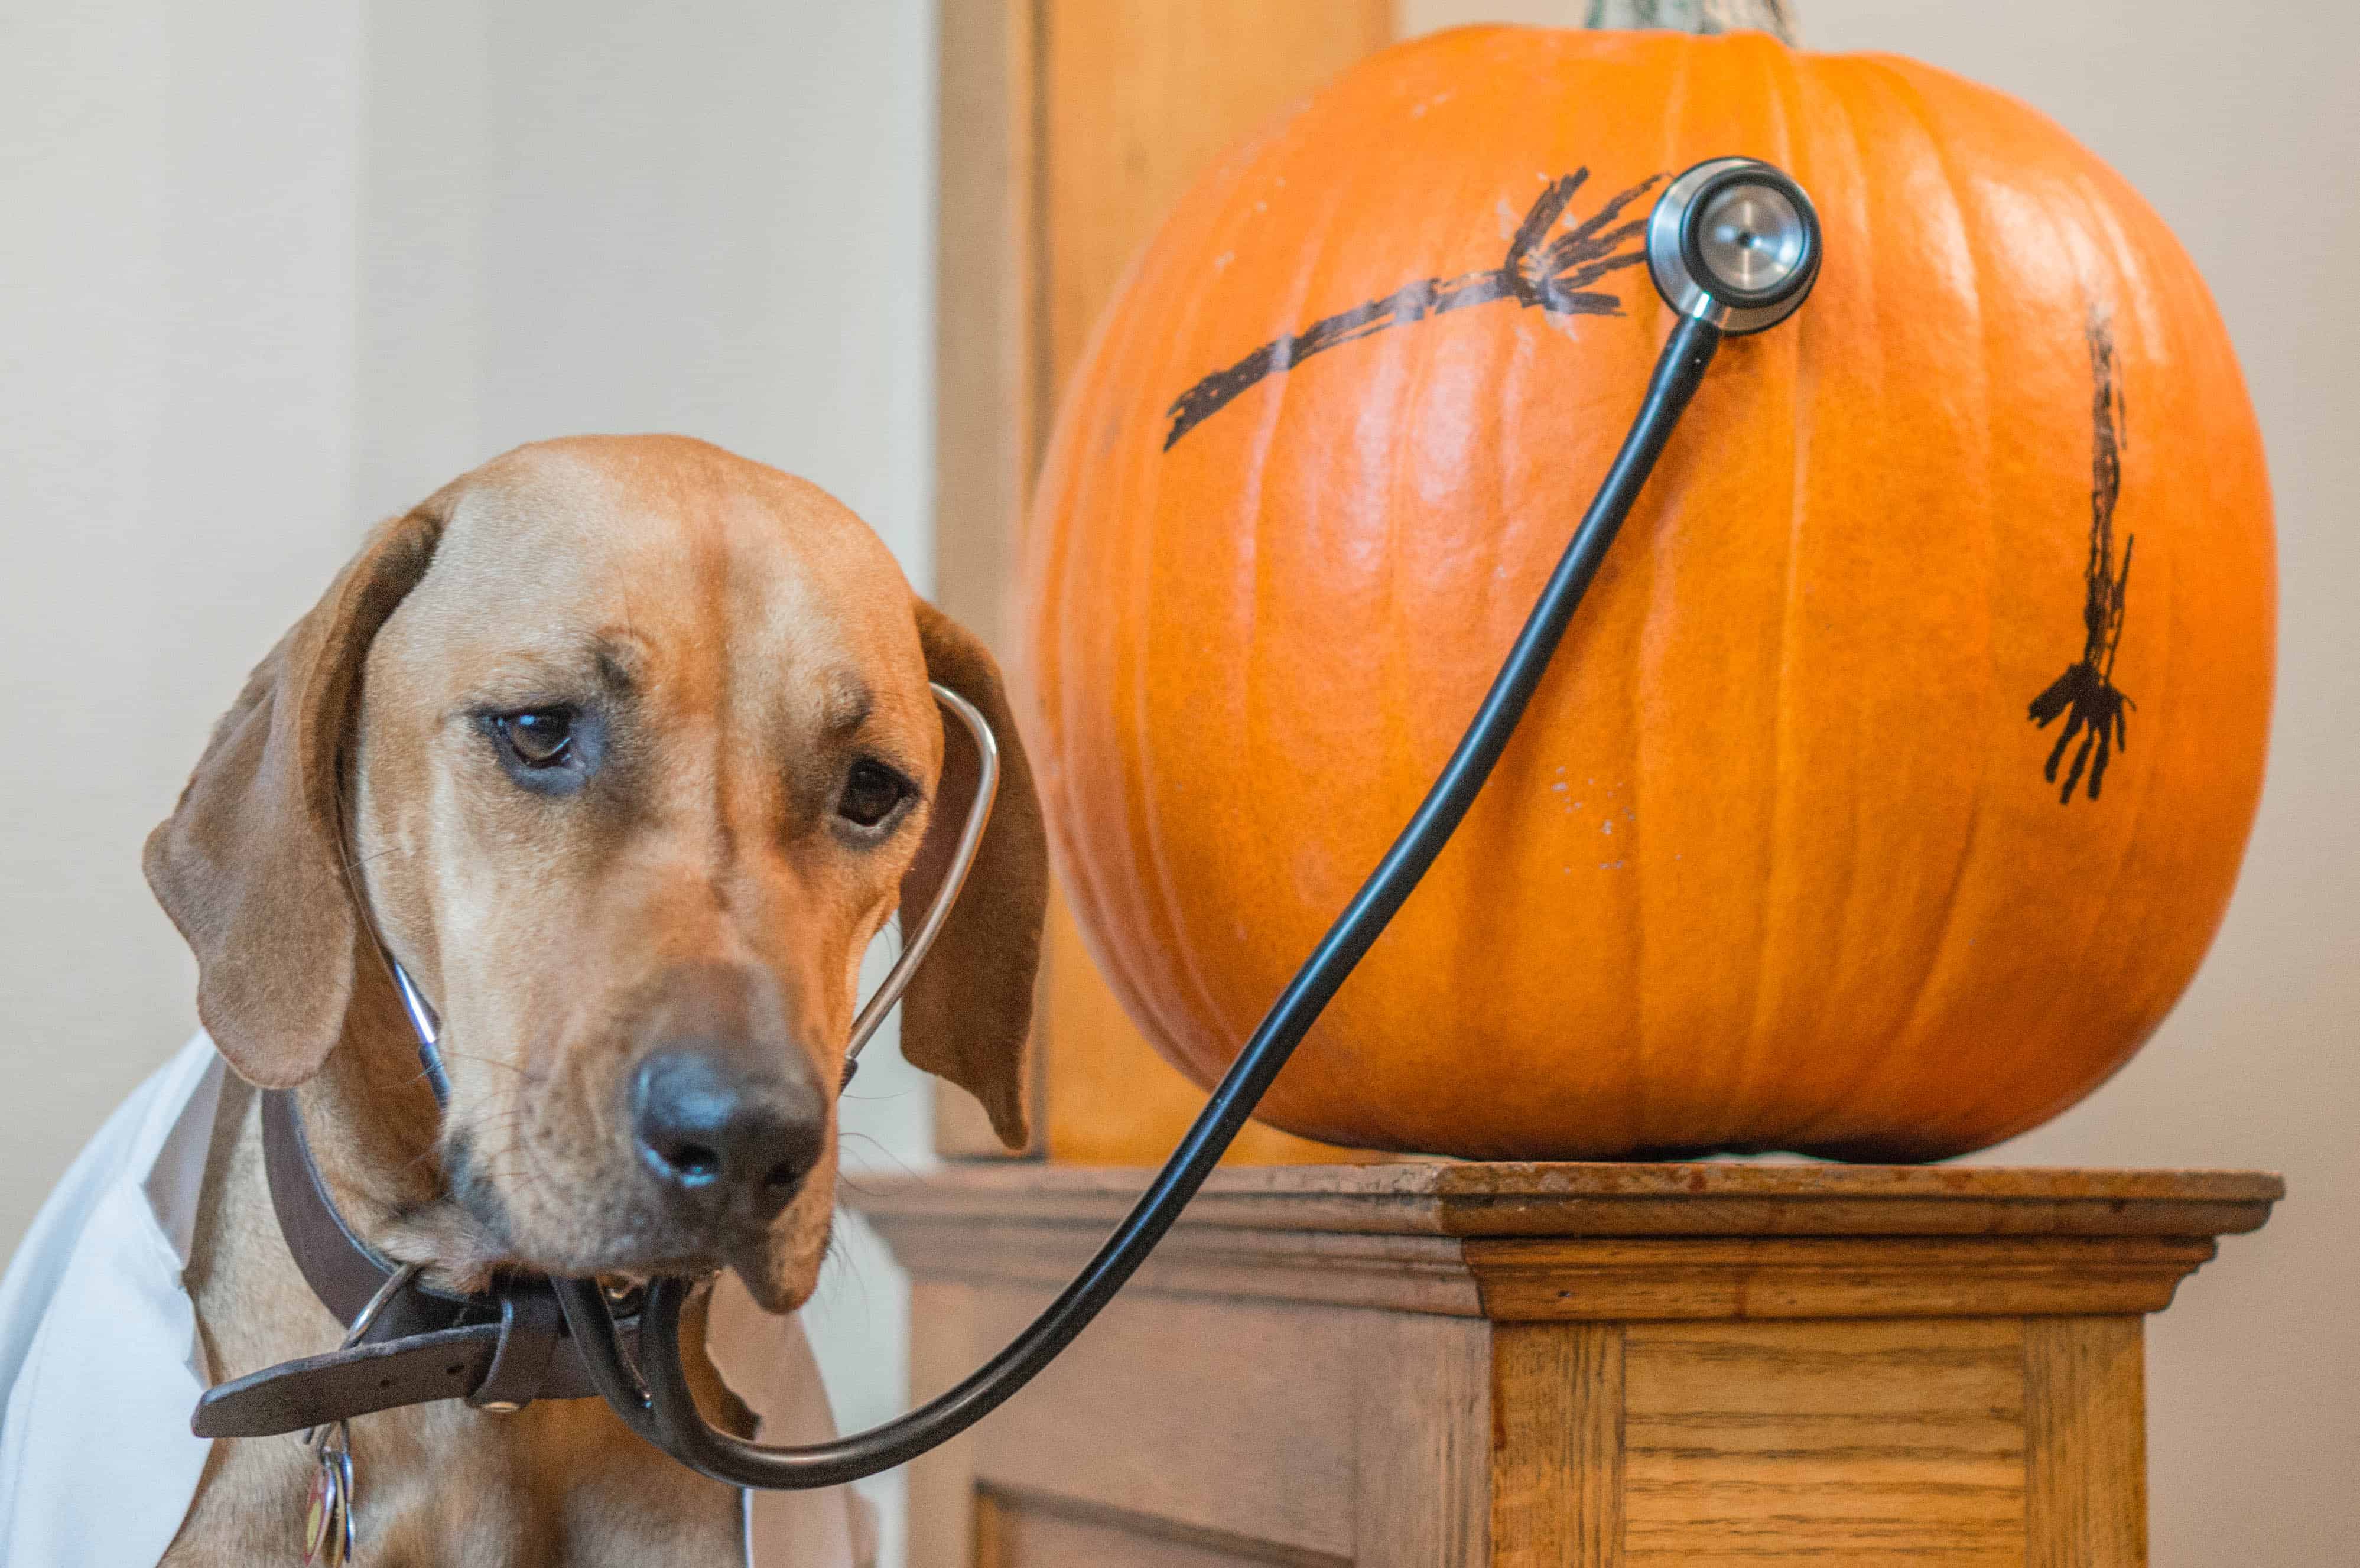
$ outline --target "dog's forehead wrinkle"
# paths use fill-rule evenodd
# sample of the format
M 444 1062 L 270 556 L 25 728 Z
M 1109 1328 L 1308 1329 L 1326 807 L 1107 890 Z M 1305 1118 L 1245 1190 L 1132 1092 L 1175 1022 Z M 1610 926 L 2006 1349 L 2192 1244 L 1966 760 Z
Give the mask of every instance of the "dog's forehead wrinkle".
M 838 668 L 825 672 L 816 683 L 822 694 L 823 727 L 830 735 L 841 735 L 859 730 L 875 710 L 875 697 L 868 683 L 850 669 Z
M 628 695 L 645 684 L 651 650 L 636 629 L 627 624 L 605 627 L 594 634 L 591 640 L 591 657 L 604 684 L 617 695 Z
M 480 648 L 553 656 L 550 646 L 598 637 L 615 644 L 612 664 L 590 671 L 610 685 L 618 674 L 643 682 L 656 662 L 672 677 L 695 672 L 765 711 L 793 710 L 816 671 L 855 662 L 894 689 L 895 706 L 923 697 L 925 671 L 912 621 L 908 584 L 884 542 L 853 512 L 814 485 L 694 441 L 671 438 L 585 438 L 523 448 L 488 464 L 459 495 L 443 546 L 418 597 L 441 610 L 432 640 L 447 652 L 454 628 Z

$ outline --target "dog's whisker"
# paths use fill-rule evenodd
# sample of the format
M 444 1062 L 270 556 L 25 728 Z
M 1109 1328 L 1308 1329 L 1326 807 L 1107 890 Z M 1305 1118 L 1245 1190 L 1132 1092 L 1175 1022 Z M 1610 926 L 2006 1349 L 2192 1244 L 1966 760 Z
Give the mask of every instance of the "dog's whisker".
M 913 1179 L 921 1173 L 909 1160 L 872 1136 L 860 1131 L 851 1131 L 839 1134 L 840 1139 L 857 1138 L 882 1157 L 878 1165 L 863 1168 L 846 1168 L 839 1165 L 838 1181 L 858 1192 L 870 1190 L 860 1185 L 856 1178 L 862 1175 L 896 1175 Z
M 870 1279 L 862 1268 L 860 1257 L 844 1243 L 844 1232 L 840 1227 L 832 1230 L 822 1265 L 821 1288 L 835 1293 L 842 1282 L 847 1282 L 858 1292 L 853 1307 L 866 1315 L 874 1310 L 874 1297 Z
M 455 1061 L 477 1063 L 507 1071 L 530 1081 L 530 1075 L 525 1068 L 515 1062 L 496 1057 L 450 1049 L 438 1045 L 438 1052 L 447 1062 Z

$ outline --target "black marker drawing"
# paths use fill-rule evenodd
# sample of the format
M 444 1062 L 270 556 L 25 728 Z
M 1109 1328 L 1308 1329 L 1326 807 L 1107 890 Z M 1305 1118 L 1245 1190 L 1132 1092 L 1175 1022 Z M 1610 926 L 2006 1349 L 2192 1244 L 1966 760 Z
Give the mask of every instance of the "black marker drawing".
M 2045 778 L 2053 784 L 2066 750 L 2078 735 L 2082 737 L 2060 792 L 2060 803 L 2069 803 L 2087 770 L 2089 799 L 2096 800 L 2114 749 L 2126 746 L 2126 710 L 2136 707 L 2111 681 L 2121 636 L 2135 536 L 2126 538 L 2119 572 L 2114 570 L 2112 552 L 2114 515 L 2121 486 L 2124 404 L 2116 376 L 2114 348 L 2107 318 L 2093 310 L 2086 330 L 2094 386 L 2092 517 L 2084 610 L 2085 641 L 2081 658 L 2030 703 L 2028 717 L 2042 729 L 2061 714 L 2070 715 L 2045 765 Z
M 1644 234 L 1645 217 L 1617 223 L 1624 210 L 1665 179 L 1660 173 L 1613 196 L 1588 220 L 1543 244 L 1590 173 L 1585 167 L 1552 181 L 1528 210 L 1498 267 L 1408 283 L 1393 293 L 1316 321 L 1299 332 L 1284 335 L 1195 384 L 1172 403 L 1164 450 L 1251 387 L 1330 348 L 1441 313 L 1502 299 L 1562 315 L 1619 315 L 1622 302 L 1615 294 L 1591 290 L 1589 287 L 1613 271 L 1644 263 L 1644 248 L 1621 249 Z

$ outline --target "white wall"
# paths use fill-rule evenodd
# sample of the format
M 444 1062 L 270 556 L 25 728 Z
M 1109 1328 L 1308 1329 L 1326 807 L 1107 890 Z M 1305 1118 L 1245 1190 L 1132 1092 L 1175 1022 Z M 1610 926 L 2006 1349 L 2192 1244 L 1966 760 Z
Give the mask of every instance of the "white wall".
M 192 973 L 138 874 L 140 839 L 169 806 L 210 726 L 250 667 L 348 551 L 358 519 L 351 510 L 359 27 L 354 16 L 302 0 L 233 0 L 199 9 L 152 0 L 0 12 L 0 980 L 6 1138 L 0 1151 L 0 1241 L 11 1246 L 48 1185 L 111 1105 L 191 1029 Z
M 2360 9 L 2336 0 L 2253 5 L 2203 0 L 1797 0 L 1807 47 L 1905 53 L 2016 93 L 2058 120 L 2126 176 L 2171 224 L 2209 279 L 2239 350 L 2265 434 L 2278 506 L 2282 572 L 2280 668 L 2269 779 L 2240 887 L 2208 964 L 2161 1033 L 2113 1081 L 2070 1114 L 1978 1159 L 2000 1163 L 2265 1168 L 2286 1172 L 2290 1197 L 2258 1236 L 2233 1240 L 2149 1328 L 2150 1488 L 2155 1568 L 2305 1568 L 2360 1559 L 2360 818 L 2352 806 L 2360 768 L 2360 619 L 2349 607 L 2360 578 L 2359 311 L 2350 294 L 2360 236 Z M 1404 0 L 1405 31 L 1492 18 L 1563 24 L 1587 15 L 1588 0 Z
M 619 0 L 375 0 L 345 6 L 304 0 L 128 0 L 44 7 L 21 0 L 0 9 L 0 1248 L 11 1248 L 48 1187 L 107 1110 L 192 1028 L 192 968 L 140 882 L 137 854 L 248 668 L 318 593 L 366 527 L 508 445 L 571 430 L 681 430 L 814 477 L 882 531 L 922 586 L 930 573 L 933 23 L 931 0 L 699 0 L 657 6 Z M 854 1225 L 814 1310 L 842 1416 L 867 1424 L 900 1408 L 905 1330 L 901 1286 L 880 1251 Z M 880 1040 L 847 1106 L 848 1158 L 875 1164 L 925 1158 L 930 1099 Z

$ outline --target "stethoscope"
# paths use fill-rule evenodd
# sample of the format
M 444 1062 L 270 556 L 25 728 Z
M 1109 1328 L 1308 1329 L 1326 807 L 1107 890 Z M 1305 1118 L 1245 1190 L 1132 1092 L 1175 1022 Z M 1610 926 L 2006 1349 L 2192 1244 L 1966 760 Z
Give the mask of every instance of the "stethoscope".
M 899 1419 L 858 1434 L 805 1446 L 766 1446 L 715 1429 L 697 1408 L 683 1367 L 680 1321 L 698 1280 L 675 1275 L 651 1280 L 639 1319 L 637 1357 L 627 1351 L 602 1285 L 592 1279 L 553 1280 L 570 1330 L 597 1390 L 632 1432 L 696 1472 L 738 1487 L 801 1489 L 839 1485 L 901 1465 L 958 1434 L 1010 1398 L 1071 1343 L 1133 1274 L 1201 1186 L 1305 1034 L 1404 902 L 1458 827 L 1505 747 L 1590 583 L 1724 338 L 1765 331 L 1796 311 L 1814 285 L 1821 259 L 1820 226 L 1808 196 L 1790 176 L 1762 161 L 1730 157 L 1694 166 L 1664 191 L 1646 224 L 1646 254 L 1655 286 L 1678 317 L 1653 370 L 1644 401 L 1614 460 L 1466 732 L 1410 822 L 1257 1028 L 1153 1183 L 1090 1261 L 1027 1329 L 963 1382 Z M 997 744 L 983 715 L 956 693 L 935 685 L 937 702 L 973 735 L 981 758 L 978 786 L 947 876 L 884 982 L 857 1018 L 847 1050 L 847 1070 L 915 974 L 965 882 L 989 815 L 1000 773 Z M 438 1100 L 449 1095 L 432 1010 L 397 963 L 394 975 Z

